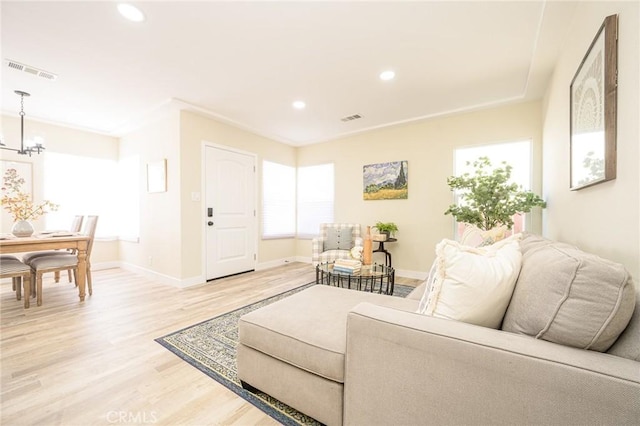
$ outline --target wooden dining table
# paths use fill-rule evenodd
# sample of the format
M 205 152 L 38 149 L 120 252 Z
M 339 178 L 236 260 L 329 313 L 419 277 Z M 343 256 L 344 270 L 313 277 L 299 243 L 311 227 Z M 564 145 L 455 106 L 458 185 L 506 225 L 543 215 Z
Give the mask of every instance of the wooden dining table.
M 41 235 L 43 236 L 21 237 L 0 240 L 0 254 L 32 252 L 36 251 L 53 250 L 75 249 L 77 254 L 78 260 L 77 283 L 80 301 L 84 301 L 86 292 L 86 258 L 90 237 L 85 235 L 61 236 Z M 26 294 L 25 297 L 30 297 Z

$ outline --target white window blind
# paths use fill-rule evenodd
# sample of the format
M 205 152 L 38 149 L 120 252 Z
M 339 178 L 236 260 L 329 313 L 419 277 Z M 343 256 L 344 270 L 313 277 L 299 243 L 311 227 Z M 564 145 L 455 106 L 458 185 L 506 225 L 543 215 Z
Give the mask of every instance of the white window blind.
M 263 161 L 262 167 L 263 195 L 263 200 L 262 217 L 263 221 L 262 234 L 263 239 L 278 238 L 290 238 L 295 236 L 295 217 L 296 213 L 295 196 L 295 168 L 293 167 L 267 161 Z
M 74 215 L 98 215 L 99 219 L 95 237 L 102 238 L 114 238 L 120 235 L 120 222 L 125 221 L 137 222 L 139 218 L 139 209 L 135 210 L 140 200 L 136 200 L 135 206 L 131 206 L 131 195 L 129 191 L 138 187 L 139 177 L 123 185 L 119 173 L 120 169 L 117 161 L 113 160 L 71 155 L 52 152 L 45 152 L 44 157 L 44 197 L 59 205 L 59 210 L 45 215 L 45 225 L 47 229 L 69 229 Z M 122 213 L 126 213 L 125 218 Z
M 297 209 L 297 236 L 300 238 L 311 238 L 317 235 L 319 231 L 319 227 L 321 223 L 331 223 L 334 219 L 334 164 L 323 164 L 314 166 L 302 167 L 298 168 Z

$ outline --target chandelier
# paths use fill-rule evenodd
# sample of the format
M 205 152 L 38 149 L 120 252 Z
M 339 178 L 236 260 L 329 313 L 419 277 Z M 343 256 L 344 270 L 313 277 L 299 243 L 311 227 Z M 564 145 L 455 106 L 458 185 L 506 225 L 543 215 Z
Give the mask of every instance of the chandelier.
M 5 143 L 0 139 L 0 149 L 13 151 L 21 155 L 27 155 L 31 156 L 33 152 L 40 154 L 45 149 L 43 145 L 44 140 L 40 137 L 35 137 L 26 141 L 24 139 L 24 118 L 25 114 L 24 109 L 24 97 L 29 97 L 30 93 L 18 90 L 13 91 L 21 97 L 20 126 L 21 126 L 20 149 L 7 147 Z

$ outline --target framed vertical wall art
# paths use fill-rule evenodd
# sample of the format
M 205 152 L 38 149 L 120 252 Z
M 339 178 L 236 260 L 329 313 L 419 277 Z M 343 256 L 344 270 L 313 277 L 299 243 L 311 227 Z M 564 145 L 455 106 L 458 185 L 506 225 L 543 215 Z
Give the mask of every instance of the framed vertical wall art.
M 616 178 L 616 155 L 617 77 L 617 14 L 606 17 L 580 64 L 570 85 L 570 190 L 577 190 Z
M 153 193 L 166 192 L 167 188 L 166 169 L 166 159 L 165 159 L 154 162 L 147 163 L 147 193 Z

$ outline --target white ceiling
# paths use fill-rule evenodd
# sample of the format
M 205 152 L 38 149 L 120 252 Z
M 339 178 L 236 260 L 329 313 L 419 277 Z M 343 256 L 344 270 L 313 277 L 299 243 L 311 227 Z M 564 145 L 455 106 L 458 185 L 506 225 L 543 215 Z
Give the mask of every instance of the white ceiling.
M 17 89 L 32 93 L 24 103 L 28 118 L 119 136 L 159 111 L 170 106 L 193 110 L 285 143 L 298 146 L 417 119 L 542 97 L 575 7 L 575 2 L 404 1 L 268 2 L 133 2 L 146 14 L 146 22 L 136 24 L 123 19 L 116 10 L 116 2 L 1 2 L 1 57 L 58 74 L 54 82 L 1 66 L 2 113 L 15 115 L 19 110 L 19 97 L 12 92 Z M 381 81 L 377 75 L 388 68 L 397 72 L 394 81 Z M 303 110 L 292 109 L 293 100 L 304 100 L 308 107 Z M 363 118 L 343 123 L 341 118 L 359 113 Z

